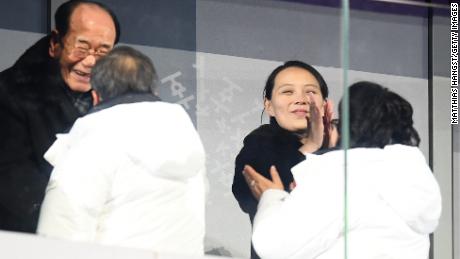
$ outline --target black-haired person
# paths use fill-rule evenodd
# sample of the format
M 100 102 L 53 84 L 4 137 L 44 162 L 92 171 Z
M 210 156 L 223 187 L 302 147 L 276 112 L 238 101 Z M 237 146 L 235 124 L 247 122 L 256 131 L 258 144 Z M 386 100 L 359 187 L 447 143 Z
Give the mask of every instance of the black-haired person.
M 411 259 L 428 258 L 429 248 L 429 234 L 433 232 L 437 226 L 441 211 L 441 199 L 439 187 L 422 153 L 417 147 L 420 141 L 412 119 L 413 110 L 410 104 L 399 95 L 374 83 L 360 82 L 349 87 L 350 109 L 350 148 L 347 152 L 347 191 L 348 210 L 347 225 L 344 224 L 344 172 L 345 166 L 343 150 L 332 151 L 321 155 L 308 154 L 306 160 L 297 165 L 292 169 L 297 186 L 290 194 L 283 190 L 283 185 L 275 168 L 271 169 L 272 181 L 260 175 L 251 168 L 246 168 L 246 178 L 248 183 L 255 181 L 253 191 L 255 196 L 260 198 L 258 211 L 254 221 L 253 245 L 262 258 L 342 258 L 344 254 L 344 238 L 348 236 L 347 250 L 349 258 L 361 259 L 376 258 L 404 258 Z
M 328 87 L 322 76 L 315 68 L 301 61 L 288 61 L 276 68 L 268 77 L 264 90 L 264 108 L 270 118 L 270 124 L 263 125 L 251 132 L 244 140 L 244 145 L 236 158 L 234 179 L 232 189 L 234 195 L 243 211 L 249 215 L 251 223 L 257 210 L 257 203 L 245 181 L 242 173 L 244 166 L 249 165 L 268 176 L 268 170 L 273 164 L 278 170 L 287 191 L 293 180 L 291 169 L 296 164 L 305 159 L 305 154 L 317 151 L 325 142 L 323 134 L 324 130 L 323 117 L 331 108 L 327 101 L 328 93 Z M 251 251 L 251 258 L 257 258 L 255 252 Z M 315 109 L 314 117 L 310 116 Z M 315 102 L 315 106 L 310 105 Z
M 55 29 L 32 46 L 19 58 L 13 66 L 0 73 L 0 135 L 0 229 L 27 232 L 35 232 L 40 206 L 52 167 L 43 159 L 43 155 L 56 138 L 55 134 L 67 131 L 76 119 L 87 112 L 92 106 L 90 79 L 91 70 L 97 60 L 109 52 L 118 41 L 120 34 L 119 24 L 113 12 L 101 3 L 90 1 L 68 1 L 61 5 L 55 13 Z
M 77 120 L 68 134 L 61 135 L 46 154 L 46 159 L 54 166 L 42 206 L 37 232 L 42 235 L 76 241 L 94 242 L 101 244 L 140 248 L 158 252 L 180 254 L 203 255 L 205 199 L 205 155 L 199 136 L 186 112 L 180 105 L 163 102 L 155 95 L 158 83 L 156 72 L 149 58 L 131 47 L 117 47 L 99 61 L 93 69 L 91 83 L 100 102 L 89 114 Z

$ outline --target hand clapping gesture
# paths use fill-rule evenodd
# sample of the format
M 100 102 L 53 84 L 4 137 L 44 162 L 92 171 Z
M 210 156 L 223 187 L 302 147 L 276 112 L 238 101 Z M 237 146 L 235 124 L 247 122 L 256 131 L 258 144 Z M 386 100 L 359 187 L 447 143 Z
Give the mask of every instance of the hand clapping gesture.
M 277 171 L 275 166 L 270 166 L 270 173 L 272 180 L 266 178 L 253 169 L 250 165 L 245 165 L 243 172 L 246 181 L 252 193 L 257 200 L 259 200 L 263 193 L 265 191 L 269 189 L 275 189 L 284 190 L 284 187 L 279 175 L 278 171 Z
M 299 149 L 299 151 L 305 154 L 315 152 L 322 147 L 325 136 L 325 122 L 327 125 L 331 121 L 333 114 L 333 106 L 331 101 L 326 101 L 324 111 L 324 119 L 321 113 L 321 109 L 318 105 L 313 97 L 309 93 L 309 112 L 310 116 L 307 118 L 308 122 L 307 134 L 308 138 L 306 138 L 302 141 L 303 145 Z M 330 140 L 327 137 L 326 140 Z M 329 130 L 329 127 L 326 129 Z

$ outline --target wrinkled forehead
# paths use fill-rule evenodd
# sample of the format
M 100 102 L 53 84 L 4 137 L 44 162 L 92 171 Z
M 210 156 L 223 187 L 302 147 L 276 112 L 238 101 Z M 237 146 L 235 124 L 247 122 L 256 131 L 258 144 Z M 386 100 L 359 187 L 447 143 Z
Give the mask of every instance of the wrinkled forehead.
M 86 38 L 83 40 L 95 40 L 106 41 L 103 43 L 113 45 L 115 40 L 116 33 L 114 21 L 108 12 L 96 5 L 92 4 L 82 4 L 77 6 L 70 17 L 68 34 L 71 34 L 65 36 L 74 37 L 81 37 Z

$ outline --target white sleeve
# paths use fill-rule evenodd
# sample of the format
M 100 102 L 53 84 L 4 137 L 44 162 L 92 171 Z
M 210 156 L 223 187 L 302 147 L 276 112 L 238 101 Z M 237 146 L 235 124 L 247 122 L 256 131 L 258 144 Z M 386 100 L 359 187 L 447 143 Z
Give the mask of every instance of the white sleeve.
M 207 180 L 204 167 L 197 175 L 189 179 L 187 185 L 187 194 L 186 196 L 188 205 L 195 216 L 200 219 L 204 221 L 205 215 L 205 210 L 206 190 Z
M 326 172 L 311 164 L 307 166 L 308 159 L 292 169 L 304 174 L 302 181 L 297 182 L 297 186 L 290 194 L 279 190 L 267 190 L 262 196 L 258 206 L 258 210 L 254 221 L 252 241 L 255 249 L 261 258 L 291 258 L 300 255 L 305 258 L 313 258 L 327 249 L 332 245 L 343 230 L 343 186 L 340 175 L 335 175 L 332 171 Z
M 47 188 L 45 198 L 42 204 L 37 232 L 42 235 L 53 237 L 79 241 L 93 241 L 95 237 L 98 223 L 98 218 L 110 192 L 112 168 L 117 160 L 114 154 L 108 153 L 110 148 L 106 147 L 99 147 L 90 144 L 86 141 L 82 141 L 78 146 L 74 147 L 63 157 L 59 161 L 52 172 Z M 111 163 L 107 162 L 110 158 Z

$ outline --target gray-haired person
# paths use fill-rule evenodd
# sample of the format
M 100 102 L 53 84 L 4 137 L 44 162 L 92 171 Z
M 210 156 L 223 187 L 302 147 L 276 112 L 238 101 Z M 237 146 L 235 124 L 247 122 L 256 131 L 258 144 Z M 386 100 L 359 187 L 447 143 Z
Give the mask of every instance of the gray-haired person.
M 110 51 L 120 38 L 120 26 L 116 16 L 111 9 L 102 3 L 86 0 L 74 0 L 63 3 L 55 12 L 55 28 L 29 48 L 18 58 L 14 65 L 0 73 L 0 229 L 35 233 L 39 211 L 52 168 L 42 156 L 56 139 L 56 134 L 67 131 L 77 118 L 87 113 L 92 106 L 90 78 L 92 68 L 99 59 Z
M 103 244 L 141 248 L 161 252 L 203 255 L 205 190 L 205 158 L 202 143 L 189 117 L 180 105 L 162 102 L 155 94 L 157 83 L 157 75 L 150 59 L 135 49 L 126 46 L 117 48 L 100 60 L 93 69 L 91 83 L 95 93 L 95 99 L 101 101 L 90 113 L 76 122 L 68 134 L 61 135 L 44 156 L 54 166 L 40 215 L 38 233 L 47 236 L 80 241 L 89 241 Z

